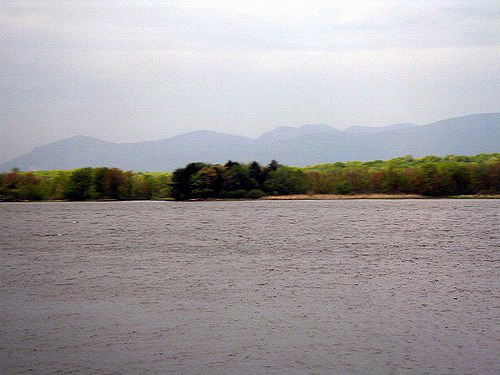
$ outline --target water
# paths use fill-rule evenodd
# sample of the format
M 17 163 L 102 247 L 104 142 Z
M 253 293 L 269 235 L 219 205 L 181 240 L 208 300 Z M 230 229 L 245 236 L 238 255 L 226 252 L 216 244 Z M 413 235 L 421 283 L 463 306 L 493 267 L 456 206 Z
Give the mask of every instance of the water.
M 364 200 L 358 201 L 148 202 L 0 204 L 0 373 L 70 373 L 269 374 L 496 374 L 500 372 L 499 348 L 499 200 Z

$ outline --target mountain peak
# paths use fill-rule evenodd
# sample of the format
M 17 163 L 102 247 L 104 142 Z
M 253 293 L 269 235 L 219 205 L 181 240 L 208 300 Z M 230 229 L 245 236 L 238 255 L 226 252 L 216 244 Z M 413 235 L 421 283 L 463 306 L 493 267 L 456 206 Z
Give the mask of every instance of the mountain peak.
M 370 134 L 384 132 L 386 131 L 397 130 L 413 128 L 419 126 L 419 125 L 412 123 L 396 123 L 398 124 L 393 124 L 385 126 L 380 127 L 362 126 L 353 126 L 349 127 L 344 130 L 347 133 L 366 134 Z
M 300 127 L 298 128 L 301 129 L 313 132 L 319 132 L 337 130 L 335 129 L 329 125 L 325 124 L 307 124 Z
M 307 124 L 300 127 L 282 126 L 274 129 L 269 132 L 263 134 L 257 138 L 257 142 L 271 142 L 279 140 L 292 138 L 309 135 L 327 133 L 332 134 L 340 132 L 338 130 L 328 125 L 322 124 Z
M 180 142 L 217 142 L 222 140 L 242 143 L 246 143 L 251 142 L 251 139 L 246 137 L 235 135 L 228 133 L 223 133 L 211 130 L 196 130 L 194 131 L 178 135 L 170 138 L 154 142 L 166 142 L 164 141 L 173 142 L 171 141 Z

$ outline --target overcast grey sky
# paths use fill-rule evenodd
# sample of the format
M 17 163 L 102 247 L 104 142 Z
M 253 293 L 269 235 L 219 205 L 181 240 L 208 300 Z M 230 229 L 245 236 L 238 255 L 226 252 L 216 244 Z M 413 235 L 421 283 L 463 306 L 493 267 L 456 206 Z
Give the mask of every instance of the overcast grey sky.
M 159 139 L 198 129 L 209 129 L 254 137 L 277 126 L 325 123 L 340 129 L 353 125 L 379 126 L 400 122 L 425 123 L 466 114 L 500 111 L 500 6 L 498 1 L 414 1 L 376 2 L 297 0 L 207 1 L 44 1 L 2 0 L 0 6 L 0 161 L 5 161 L 36 146 L 77 134 L 87 135 L 118 142 Z

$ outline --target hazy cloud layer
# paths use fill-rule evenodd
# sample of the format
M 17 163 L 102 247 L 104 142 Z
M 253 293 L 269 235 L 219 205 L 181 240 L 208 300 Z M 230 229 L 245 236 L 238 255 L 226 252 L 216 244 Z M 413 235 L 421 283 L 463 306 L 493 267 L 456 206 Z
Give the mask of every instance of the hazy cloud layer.
M 437 1 L 357 2 L 301 1 L 3 1 L 0 5 L 0 131 L 0 160 L 5 160 L 38 145 L 76 134 L 89 135 L 112 141 L 135 141 L 163 138 L 195 129 L 210 129 L 254 136 L 277 126 L 325 123 L 340 128 L 352 125 L 382 125 L 398 122 L 424 123 L 469 113 L 500 111 L 500 7 L 496 1 Z

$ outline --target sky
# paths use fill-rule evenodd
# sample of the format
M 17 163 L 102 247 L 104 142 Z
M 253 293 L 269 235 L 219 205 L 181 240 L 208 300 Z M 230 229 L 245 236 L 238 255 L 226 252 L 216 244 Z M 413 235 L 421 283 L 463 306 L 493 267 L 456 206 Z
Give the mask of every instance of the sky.
M 167 138 L 190 131 L 206 129 L 254 137 L 279 126 L 300 126 L 304 124 L 328 124 L 339 129 L 355 125 L 380 126 L 403 122 L 422 124 L 468 114 L 500 111 L 500 3 L 496 1 L 370 1 L 270 0 L 125 1 L 87 0 L 45 1 L 1 0 L 0 5 L 0 163 L 28 151 L 34 147 L 75 135 L 85 135 L 116 142 L 134 142 Z

